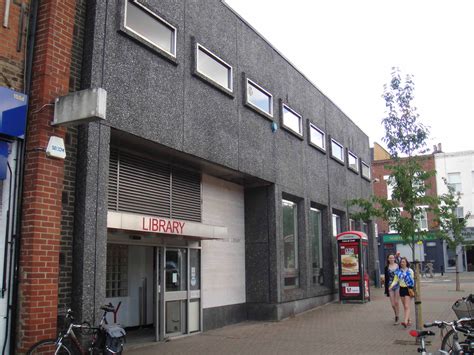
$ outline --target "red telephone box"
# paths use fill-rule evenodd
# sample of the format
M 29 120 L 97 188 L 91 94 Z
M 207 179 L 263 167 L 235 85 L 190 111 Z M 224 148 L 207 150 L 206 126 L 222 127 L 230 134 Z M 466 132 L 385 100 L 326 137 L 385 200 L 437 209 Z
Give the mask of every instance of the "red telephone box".
M 339 287 L 340 301 L 346 301 L 365 302 L 370 301 L 370 291 L 368 271 L 368 238 L 365 233 L 358 231 L 347 231 L 336 236 L 338 247 L 339 275 Z

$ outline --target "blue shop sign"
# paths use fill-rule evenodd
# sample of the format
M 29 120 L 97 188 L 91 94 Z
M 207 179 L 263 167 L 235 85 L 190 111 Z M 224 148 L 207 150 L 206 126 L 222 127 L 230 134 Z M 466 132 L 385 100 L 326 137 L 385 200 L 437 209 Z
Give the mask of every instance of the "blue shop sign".
M 4 87 L 0 87 L 0 133 L 9 137 L 24 138 L 25 133 L 28 105 L 28 96 L 22 93 L 16 92 L 10 89 Z

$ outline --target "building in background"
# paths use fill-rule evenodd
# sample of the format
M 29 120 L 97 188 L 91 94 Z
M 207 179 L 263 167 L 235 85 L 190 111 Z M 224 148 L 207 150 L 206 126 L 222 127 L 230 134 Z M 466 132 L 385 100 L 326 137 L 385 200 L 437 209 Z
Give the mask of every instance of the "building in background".
M 0 349 L 3 354 L 10 353 L 12 349 L 10 341 L 15 334 L 17 301 L 17 268 L 19 249 L 21 192 L 22 186 L 22 175 L 24 164 L 25 135 L 31 67 L 29 60 L 31 56 L 31 47 L 27 46 L 27 37 L 29 1 L 15 2 L 4 1 L 0 3 L 1 24 L 0 29 L 0 270 Z
M 29 29 L 25 31 L 26 65 L 17 53 L 21 70 L 31 77 L 31 86 L 16 88 L 30 93 L 22 192 L 23 213 L 16 240 L 21 240 L 18 296 L 12 295 L 12 312 L 11 342 L 21 354 L 36 340 L 55 337 L 65 307 L 73 307 L 78 319 L 95 323 L 99 306 L 106 302 L 121 303 L 117 320 L 130 329 L 149 329 L 140 335 L 156 340 L 198 332 L 249 319 L 279 320 L 335 299 L 337 263 L 334 234 L 351 228 L 367 231 L 370 245 L 369 270 L 373 278 L 378 257 L 372 221 L 352 221 L 346 201 L 356 198 L 368 198 L 372 193 L 368 136 L 244 20 L 222 1 L 96 1 L 51 0 L 33 3 L 22 9 L 10 1 L 10 19 L 24 17 Z M 53 124 L 57 117 L 76 117 L 79 113 L 64 103 L 69 99 L 79 99 L 83 108 L 91 103 L 76 91 L 84 90 L 93 95 L 106 91 L 105 120 L 66 126 Z M 47 154 L 50 139 L 64 142 L 65 156 Z M 12 31 L 4 36 L 14 44 Z
M 466 151 L 450 153 L 443 153 L 439 146 L 435 156 L 435 162 L 437 174 L 437 184 L 439 194 L 447 193 L 447 188 L 443 180 L 443 178 L 461 194 L 460 206 L 457 212 L 459 218 L 463 218 L 469 212 L 474 211 L 474 151 Z M 474 215 L 472 215 L 467 222 L 466 233 L 466 246 L 460 246 L 457 251 L 458 257 L 458 264 L 460 267 L 460 271 L 474 271 L 474 249 L 468 246 L 474 242 Z M 447 271 L 455 269 L 455 263 L 456 251 L 451 249 L 446 245 L 444 251 L 444 258 Z
M 443 251 L 445 242 L 438 239 L 434 232 L 437 227 L 433 222 L 434 217 L 432 212 L 426 210 L 419 222 L 419 226 L 420 230 L 429 231 L 423 242 L 415 245 L 415 259 L 424 262 L 432 262 L 434 267 L 434 272 L 440 272 L 446 268 Z M 411 262 L 413 258 L 411 248 L 408 244 L 404 244 L 402 239 L 396 230 L 391 229 L 388 222 L 378 218 L 377 223 L 379 252 L 380 260 L 380 267 L 382 272 L 385 264 L 386 257 L 399 251 L 402 256 L 406 256 Z M 374 195 L 391 199 L 392 189 L 388 181 L 388 177 L 391 173 L 388 167 L 393 163 L 388 152 L 378 144 L 374 144 L 373 156 L 381 158 L 372 162 L 372 171 Z M 422 167 L 427 171 L 435 171 L 435 155 L 424 155 L 419 157 Z M 428 179 L 427 183 L 429 187 L 427 191 L 427 195 L 432 196 L 437 196 L 437 180 L 435 175 Z

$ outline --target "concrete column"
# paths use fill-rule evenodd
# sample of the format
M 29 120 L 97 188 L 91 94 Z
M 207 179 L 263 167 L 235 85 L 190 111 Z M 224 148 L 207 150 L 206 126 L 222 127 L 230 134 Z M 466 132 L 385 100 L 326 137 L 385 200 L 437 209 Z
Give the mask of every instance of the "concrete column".
M 76 204 L 75 208 L 76 214 L 74 238 L 73 293 L 73 307 L 79 319 L 90 322 L 95 324 L 100 316 L 98 309 L 103 303 L 105 299 L 107 235 L 107 197 L 108 171 L 110 151 L 110 127 L 97 123 L 91 123 L 80 127 L 78 138 L 78 149 L 76 195 Z

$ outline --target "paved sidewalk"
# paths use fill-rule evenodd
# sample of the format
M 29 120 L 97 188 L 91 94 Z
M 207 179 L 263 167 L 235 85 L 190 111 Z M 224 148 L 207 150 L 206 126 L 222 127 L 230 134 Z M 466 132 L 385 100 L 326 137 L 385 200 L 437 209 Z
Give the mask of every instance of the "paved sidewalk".
M 220 354 L 269 354 L 273 355 L 286 354 L 416 354 L 417 347 L 405 328 L 393 325 L 392 311 L 388 300 L 383 294 L 383 289 L 372 289 L 372 302 L 365 304 L 346 304 L 332 303 L 280 322 L 246 322 L 163 343 L 155 343 L 126 349 L 126 354 Z M 462 278 L 462 292 L 454 292 L 454 273 L 432 279 L 422 279 L 423 318 L 425 322 L 437 319 L 452 320 L 455 316 L 451 309 L 452 304 L 460 297 L 474 292 L 474 273 L 463 273 Z M 439 347 L 441 339 L 437 336 L 432 338 L 433 343 L 429 348 L 432 352 Z M 408 341 L 408 345 L 399 344 Z M 414 310 L 412 306 L 413 318 L 414 320 Z

